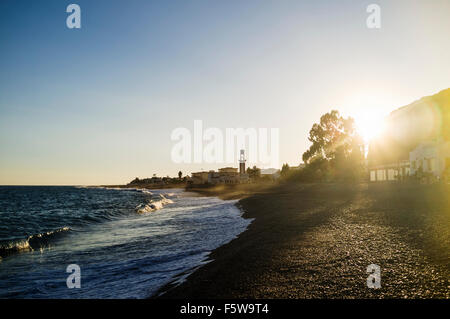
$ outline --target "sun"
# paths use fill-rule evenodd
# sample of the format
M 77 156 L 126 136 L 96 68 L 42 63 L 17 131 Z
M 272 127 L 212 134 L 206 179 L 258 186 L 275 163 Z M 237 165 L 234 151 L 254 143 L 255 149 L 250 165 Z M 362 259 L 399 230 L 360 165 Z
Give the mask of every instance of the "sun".
M 386 122 L 387 117 L 392 110 L 392 106 L 397 104 L 397 97 L 385 92 L 382 88 L 364 88 L 354 89 L 352 94 L 345 95 L 340 104 L 343 106 L 343 113 L 347 114 L 355 120 L 355 125 L 358 132 L 362 137 L 366 145 L 367 145 L 382 133 L 386 128 Z
M 368 143 L 377 137 L 383 132 L 384 128 L 384 124 L 385 114 L 376 109 L 366 109 L 352 116 L 355 120 L 356 128 L 358 132 L 363 138 L 365 143 Z

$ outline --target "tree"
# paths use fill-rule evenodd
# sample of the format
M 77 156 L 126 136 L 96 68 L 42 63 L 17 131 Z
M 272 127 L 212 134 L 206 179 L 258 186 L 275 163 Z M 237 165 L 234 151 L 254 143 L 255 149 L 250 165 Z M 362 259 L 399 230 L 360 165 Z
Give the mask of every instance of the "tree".
M 128 184 L 139 184 L 140 183 L 140 179 L 137 177 Z
M 256 179 L 260 177 L 261 175 L 261 170 L 255 166 L 252 167 L 254 168 L 247 168 L 247 173 L 251 179 Z
M 182 177 L 182 171 L 179 171 L 178 174 L 178 178 L 181 179 Z
M 346 119 L 340 115 L 338 111 L 334 110 L 321 116 L 320 122 L 313 125 L 309 133 L 309 141 L 313 143 L 308 150 L 302 156 L 303 161 L 308 165 L 319 159 L 325 160 L 329 164 L 324 166 L 325 162 L 321 164 L 321 174 L 326 174 L 322 176 L 331 176 L 332 179 L 339 180 L 356 180 L 361 176 L 363 168 L 364 158 L 364 151 L 363 142 L 356 130 L 354 120 L 350 117 Z M 322 167 L 328 167 L 332 172 L 324 172 Z
M 289 174 L 289 169 L 290 169 L 289 165 L 286 163 L 287 164 L 283 164 L 280 172 L 280 175 L 283 177 L 287 176 L 288 172 Z

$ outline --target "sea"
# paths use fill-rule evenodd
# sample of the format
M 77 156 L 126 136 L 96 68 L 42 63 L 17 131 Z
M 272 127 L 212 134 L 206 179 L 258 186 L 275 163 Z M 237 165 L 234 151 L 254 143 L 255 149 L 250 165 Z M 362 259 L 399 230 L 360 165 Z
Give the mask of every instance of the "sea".
M 169 283 L 177 285 L 183 282 L 189 274 L 210 261 L 208 257 L 211 251 L 235 238 L 248 227 L 252 220 L 242 218 L 242 212 L 236 205 L 236 201 L 226 201 L 213 197 L 203 197 L 178 189 L 166 189 L 160 190 L 51 186 L 0 186 L 0 298 L 147 298 L 161 292 L 161 288 Z

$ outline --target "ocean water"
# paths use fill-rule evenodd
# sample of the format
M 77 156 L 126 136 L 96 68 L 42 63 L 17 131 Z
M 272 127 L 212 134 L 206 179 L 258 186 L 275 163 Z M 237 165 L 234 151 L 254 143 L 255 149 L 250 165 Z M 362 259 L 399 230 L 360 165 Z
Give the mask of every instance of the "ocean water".
M 225 201 L 211 197 L 199 197 L 179 189 L 161 190 L 116 189 L 69 187 L 9 187 L 0 187 L 0 298 L 145 298 L 154 294 L 160 287 L 169 282 L 182 282 L 187 275 L 208 261 L 208 254 L 214 249 L 230 241 L 247 228 L 251 220 L 242 219 L 240 210 L 235 206 L 235 201 Z M 81 271 L 81 288 L 68 289 L 66 282 L 68 275 L 66 269 L 69 264 L 77 264 Z

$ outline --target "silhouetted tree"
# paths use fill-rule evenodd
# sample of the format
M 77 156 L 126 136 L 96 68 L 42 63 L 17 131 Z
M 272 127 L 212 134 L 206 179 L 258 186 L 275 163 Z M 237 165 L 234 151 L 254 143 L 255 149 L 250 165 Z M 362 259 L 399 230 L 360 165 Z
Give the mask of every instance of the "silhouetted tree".
M 356 130 L 354 120 L 350 117 L 346 119 L 341 116 L 338 111 L 334 110 L 325 114 L 320 118 L 320 122 L 313 125 L 309 133 L 309 141 L 313 143 L 308 150 L 303 154 L 302 160 L 307 164 L 306 170 L 304 174 L 308 173 L 312 176 L 320 177 L 321 180 L 326 179 L 330 179 L 344 181 L 351 181 L 358 180 L 363 172 L 364 156 L 364 151 L 363 142 Z M 307 167 L 317 160 L 321 160 L 311 167 Z M 320 166 L 319 172 L 315 166 Z
M 289 174 L 289 169 L 290 169 L 289 165 L 286 163 L 287 164 L 283 164 L 280 172 L 280 175 L 283 177 L 287 176 L 288 172 Z
M 137 177 L 129 183 L 129 185 L 138 184 L 140 183 L 140 179 Z
M 181 179 L 182 177 L 182 171 L 179 171 L 178 174 L 178 178 Z

